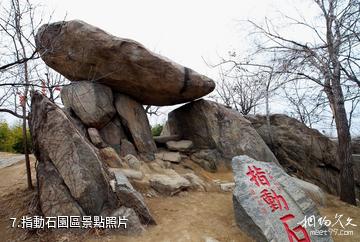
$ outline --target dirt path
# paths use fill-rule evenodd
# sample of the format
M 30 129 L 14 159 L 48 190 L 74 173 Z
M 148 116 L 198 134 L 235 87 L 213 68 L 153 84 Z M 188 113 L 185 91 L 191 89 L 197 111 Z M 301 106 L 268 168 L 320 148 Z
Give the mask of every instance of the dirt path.
M 76 237 L 61 233 L 53 234 L 40 232 L 39 234 L 30 236 L 20 229 L 16 229 L 10 228 L 11 223 L 10 218 L 23 216 L 27 213 L 27 208 L 31 202 L 33 193 L 26 190 L 26 175 L 24 161 L 5 168 L 0 169 L 0 241 L 22 241 L 27 238 L 27 241 L 56 241 L 67 242 L 80 241 L 93 242 L 97 241 L 152 242 L 186 242 L 190 241 L 199 242 L 204 241 L 208 238 L 216 239 L 221 242 L 243 242 L 252 241 L 236 226 L 233 213 L 232 202 L 232 194 L 221 192 L 186 192 L 174 197 L 168 197 L 146 198 L 146 201 L 156 220 L 158 225 L 150 227 L 144 233 L 139 236 L 128 237 L 113 233 L 109 233 L 98 235 L 93 231 L 89 231 L 85 234 Z M 328 203 L 326 207 L 320 209 L 322 215 L 334 221 L 335 214 L 343 214 L 343 223 L 349 217 L 353 218 L 352 223 L 359 226 L 352 228 L 354 235 L 350 236 L 333 236 L 336 242 L 360 242 L 360 209 L 343 203 L 333 196 L 328 195 L 327 198 Z M 218 175 L 214 174 L 206 174 L 213 179 L 227 180 L 231 179 L 231 173 L 219 173 Z
M 14 154 L 9 153 L 5 152 L 0 152 L 0 169 L 3 168 L 10 166 L 22 160 L 24 160 L 24 155 Z

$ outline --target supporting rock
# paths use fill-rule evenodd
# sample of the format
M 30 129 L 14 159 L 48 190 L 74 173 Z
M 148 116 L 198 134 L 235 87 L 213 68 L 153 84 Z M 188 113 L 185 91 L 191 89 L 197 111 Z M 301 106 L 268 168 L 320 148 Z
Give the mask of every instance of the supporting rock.
M 69 85 L 62 88 L 61 93 L 61 98 L 63 103 L 65 107 L 69 107 L 73 110 L 76 115 L 85 125 L 89 127 L 100 128 L 107 124 L 112 118 L 116 112 L 113 105 L 113 99 L 112 90 L 108 87 L 103 85 L 88 81 L 80 81 L 82 82 L 72 83 Z
M 245 154 L 260 160 L 269 161 L 278 163 L 277 159 L 262 139 L 251 125 L 252 124 L 238 112 L 234 110 L 229 109 L 222 105 L 217 103 L 200 99 L 185 105 L 169 113 L 168 123 L 168 127 L 172 135 L 179 135 L 183 138 L 193 141 L 195 148 L 210 149 L 215 149 L 228 161 L 227 166 L 230 166 L 230 161 L 234 155 Z
M 39 93 L 34 93 L 32 99 L 30 119 L 30 129 L 32 136 L 34 148 L 34 153 L 39 163 L 37 167 L 40 204 L 41 209 L 44 216 L 75 215 L 100 215 L 105 211 L 110 211 L 119 208 L 119 204 L 133 208 L 143 223 L 155 223 L 145 204 L 141 195 L 134 190 L 131 190 L 131 194 L 136 194 L 129 200 L 129 190 L 117 189 L 113 192 L 111 189 L 110 182 L 112 178 L 97 153 L 97 149 L 79 132 L 62 110 Z M 128 182 L 125 176 L 122 181 Z
M 151 130 L 147 116 L 144 109 L 142 105 L 133 99 L 128 96 L 121 94 L 116 94 L 115 101 L 115 106 L 118 113 L 121 119 L 122 124 L 130 133 L 136 147 L 140 154 L 144 155 L 148 160 L 154 160 L 154 154 L 157 149 L 154 141 L 152 137 Z
M 127 138 L 119 118 L 118 115 L 114 115 L 116 116 L 106 125 L 101 129 L 100 128 L 99 132 L 105 143 L 115 149 L 117 153 L 121 155 L 120 150 L 121 140 Z

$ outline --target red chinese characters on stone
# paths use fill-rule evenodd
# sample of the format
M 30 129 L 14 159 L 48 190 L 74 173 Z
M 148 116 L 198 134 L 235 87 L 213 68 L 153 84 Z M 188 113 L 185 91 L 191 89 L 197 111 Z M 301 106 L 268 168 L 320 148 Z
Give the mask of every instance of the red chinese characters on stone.
M 280 219 L 282 222 L 288 235 L 288 238 L 290 242 L 294 242 L 294 238 L 296 242 L 311 242 L 311 241 L 307 232 L 301 225 L 299 225 L 292 229 L 291 230 L 289 226 L 287 223 L 288 220 L 295 218 L 295 216 L 291 214 L 288 214 L 280 218 Z M 297 235 L 298 234 L 301 233 L 302 235 L 300 239 Z
M 254 182 L 256 186 L 260 187 L 260 185 L 265 185 L 270 186 L 270 184 L 268 180 L 265 175 L 265 172 L 260 168 L 255 167 L 257 166 L 252 166 L 252 169 L 249 165 L 248 168 L 248 172 L 245 174 L 250 177 L 250 181 Z
M 267 189 L 265 189 L 261 191 L 261 197 L 269 206 L 272 210 L 272 212 L 273 212 L 278 209 L 281 210 L 284 208 L 287 210 L 289 210 L 288 204 L 287 203 L 283 196 L 276 194 L 276 192 L 275 191 L 271 189 L 270 191 Z

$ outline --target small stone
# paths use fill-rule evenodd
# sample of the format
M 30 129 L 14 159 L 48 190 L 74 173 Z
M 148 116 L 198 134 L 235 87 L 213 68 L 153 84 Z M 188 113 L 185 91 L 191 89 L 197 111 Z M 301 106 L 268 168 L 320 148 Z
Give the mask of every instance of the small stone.
M 122 162 L 121 158 L 117 155 L 116 151 L 111 147 L 107 147 L 105 148 L 99 149 L 100 156 L 102 159 L 109 167 L 114 168 L 118 168 L 122 167 Z
M 229 182 L 231 183 L 221 183 L 220 186 L 221 190 L 225 192 L 229 192 L 233 191 L 235 187 L 235 183 L 233 182 Z
M 212 149 L 203 149 L 205 150 L 201 150 L 197 151 L 190 156 L 191 160 L 198 164 L 200 166 L 207 171 L 211 172 L 215 172 L 217 171 L 217 167 L 221 160 L 217 151 Z
M 101 137 L 99 131 L 95 128 L 88 128 L 88 134 L 91 142 L 98 148 L 105 148 L 107 146 Z
M 204 242 L 219 242 L 219 241 L 211 237 L 205 237 L 205 238 Z
M 120 169 L 112 169 L 111 172 L 115 178 L 115 192 L 119 200 L 128 207 L 133 208 L 139 217 L 142 224 L 156 224 L 156 223 L 145 203 L 144 199 L 140 193 L 135 190 L 127 178 L 124 174 Z
M 179 152 L 160 152 L 155 154 L 157 159 L 162 159 L 160 160 L 168 161 L 174 163 L 180 163 L 182 158 L 181 157 L 181 156 Z
M 185 152 L 190 150 L 193 146 L 193 142 L 189 140 L 182 140 L 178 141 L 170 141 L 166 142 L 166 145 L 168 149 L 172 151 L 176 151 Z
M 174 171 L 172 175 L 157 174 L 152 176 L 149 180 L 150 182 L 150 186 L 155 190 L 161 194 L 165 195 L 172 196 L 187 188 L 189 188 L 191 185 L 189 181 L 179 175 Z
M 144 178 L 144 174 L 140 171 L 135 170 L 131 169 L 120 169 L 124 174 L 127 178 L 132 179 L 142 180 Z
M 126 225 L 118 227 L 117 230 L 123 233 L 128 234 L 138 234 L 144 231 L 146 231 L 145 230 L 138 216 L 134 210 L 134 209 L 123 206 L 113 211 L 110 217 L 124 217 L 128 220 L 125 221 Z
M 177 141 L 181 139 L 181 136 L 177 135 L 162 135 L 154 137 L 154 141 L 158 144 L 166 144 L 166 142 L 171 141 Z
M 139 170 L 141 166 L 141 163 L 134 155 L 130 154 L 129 154 L 124 157 L 124 158 L 127 163 L 129 166 L 131 168 L 135 170 Z
M 198 191 L 206 191 L 206 187 L 205 182 L 196 175 L 193 173 L 188 173 L 182 176 L 191 183 L 191 188 Z
M 120 146 L 120 156 L 124 157 L 129 154 L 136 156 L 137 154 L 137 152 L 134 146 L 131 142 L 126 139 L 121 139 Z

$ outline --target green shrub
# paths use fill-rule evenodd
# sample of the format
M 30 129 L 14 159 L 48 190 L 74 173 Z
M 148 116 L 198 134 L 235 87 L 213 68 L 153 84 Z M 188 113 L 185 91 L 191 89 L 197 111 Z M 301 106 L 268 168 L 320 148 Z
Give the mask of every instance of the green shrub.
M 22 125 L 19 123 L 11 127 L 5 122 L 0 122 L 0 151 L 9 152 L 23 153 L 25 152 L 24 147 L 24 142 L 22 134 Z M 29 130 L 27 130 L 28 149 L 31 153 L 32 147 L 31 138 Z
M 151 128 L 152 135 L 155 136 L 160 136 L 161 133 L 163 128 L 163 125 L 159 124 L 156 125 Z
M 14 141 L 11 130 L 7 123 L 5 122 L 1 122 L 0 125 L 0 151 L 8 152 L 12 152 L 14 151 L 12 146 L 13 146 Z

